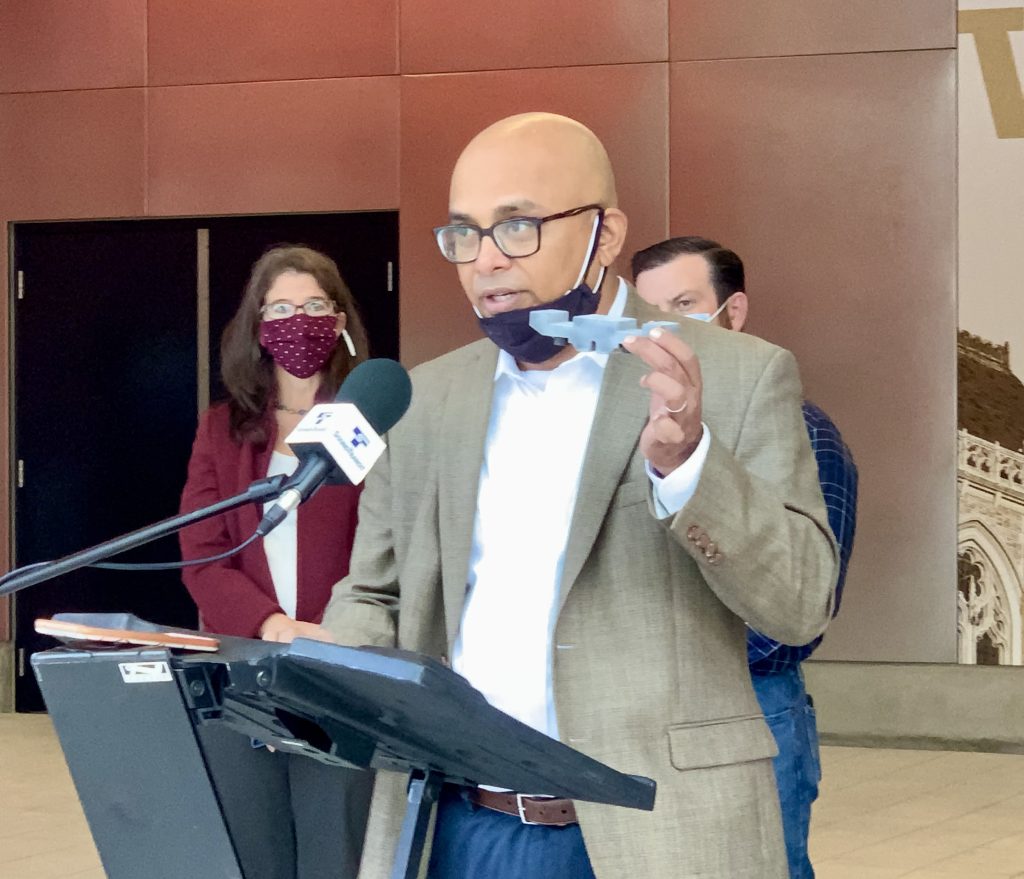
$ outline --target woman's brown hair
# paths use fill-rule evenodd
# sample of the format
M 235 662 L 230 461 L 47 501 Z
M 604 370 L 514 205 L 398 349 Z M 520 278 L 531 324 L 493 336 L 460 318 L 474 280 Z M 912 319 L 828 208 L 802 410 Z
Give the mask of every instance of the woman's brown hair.
M 352 358 L 343 339 L 339 341 L 325 368 L 317 397 L 324 400 L 333 398 L 344 379 L 353 368 L 368 356 L 368 345 L 364 328 L 351 293 L 341 276 L 336 263 L 323 253 L 301 245 L 279 245 L 267 251 L 254 265 L 239 308 L 225 329 L 221 342 L 221 375 L 229 396 L 230 425 L 232 436 L 238 442 L 264 443 L 267 439 L 266 418 L 268 408 L 277 395 L 273 359 L 259 344 L 260 313 L 267 292 L 281 274 L 291 271 L 311 275 L 336 307 L 336 311 L 347 316 L 345 327 L 357 353 Z

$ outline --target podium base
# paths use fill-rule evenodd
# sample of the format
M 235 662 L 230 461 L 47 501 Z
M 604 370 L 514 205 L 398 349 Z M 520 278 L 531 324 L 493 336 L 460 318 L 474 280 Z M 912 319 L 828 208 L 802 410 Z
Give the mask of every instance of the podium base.
M 413 771 L 410 775 L 407 798 L 407 808 L 396 850 L 391 879 L 418 879 L 432 806 L 437 802 L 444 780 L 442 773 Z

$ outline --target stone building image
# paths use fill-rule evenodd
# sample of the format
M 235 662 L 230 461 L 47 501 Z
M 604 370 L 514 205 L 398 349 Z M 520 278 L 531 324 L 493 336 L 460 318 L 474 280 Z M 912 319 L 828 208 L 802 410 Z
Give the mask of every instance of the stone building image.
M 1022 615 L 1024 611 L 1024 409 L 1024 384 L 1010 368 L 1009 344 L 997 345 L 961 330 L 958 341 L 958 485 L 959 507 L 958 556 L 958 659 L 965 664 L 1022 665 Z

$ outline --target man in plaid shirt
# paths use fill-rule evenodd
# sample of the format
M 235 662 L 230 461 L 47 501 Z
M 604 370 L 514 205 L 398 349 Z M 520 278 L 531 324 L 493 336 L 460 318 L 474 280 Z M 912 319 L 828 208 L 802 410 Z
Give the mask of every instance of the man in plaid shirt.
M 780 751 L 773 764 L 778 786 L 791 879 L 813 879 L 814 872 L 808 856 L 807 844 L 812 802 L 817 798 L 820 766 L 816 720 L 812 702 L 805 689 L 800 663 L 814 652 L 822 638 L 801 646 L 783 645 L 754 630 L 748 628 L 748 659 L 754 688 Z M 741 331 L 748 311 L 743 264 L 737 254 L 708 239 L 689 236 L 669 239 L 637 252 L 632 259 L 633 277 L 640 297 L 662 309 Z M 806 401 L 803 410 L 831 526 L 840 550 L 840 571 L 834 606 L 838 613 L 855 531 L 858 470 L 837 428 L 820 408 Z

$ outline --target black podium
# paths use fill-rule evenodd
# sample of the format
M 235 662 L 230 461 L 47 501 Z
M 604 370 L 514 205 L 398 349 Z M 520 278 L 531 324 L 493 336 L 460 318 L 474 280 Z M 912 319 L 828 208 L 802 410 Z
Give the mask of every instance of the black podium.
M 196 734 L 203 724 L 220 724 L 280 749 L 331 764 L 401 772 L 409 777 L 408 809 L 395 854 L 392 879 L 413 879 L 418 873 L 431 806 L 444 783 L 480 784 L 639 809 L 653 809 L 656 787 L 652 780 L 620 773 L 538 732 L 493 707 L 461 677 L 431 658 L 396 650 L 343 647 L 302 639 L 288 645 L 222 637 L 217 653 L 181 652 L 164 648 L 67 646 L 33 655 L 32 664 L 109 879 L 180 879 L 184 876 L 246 879 Z M 100 627 L 172 632 L 126 615 L 85 614 L 56 617 Z

